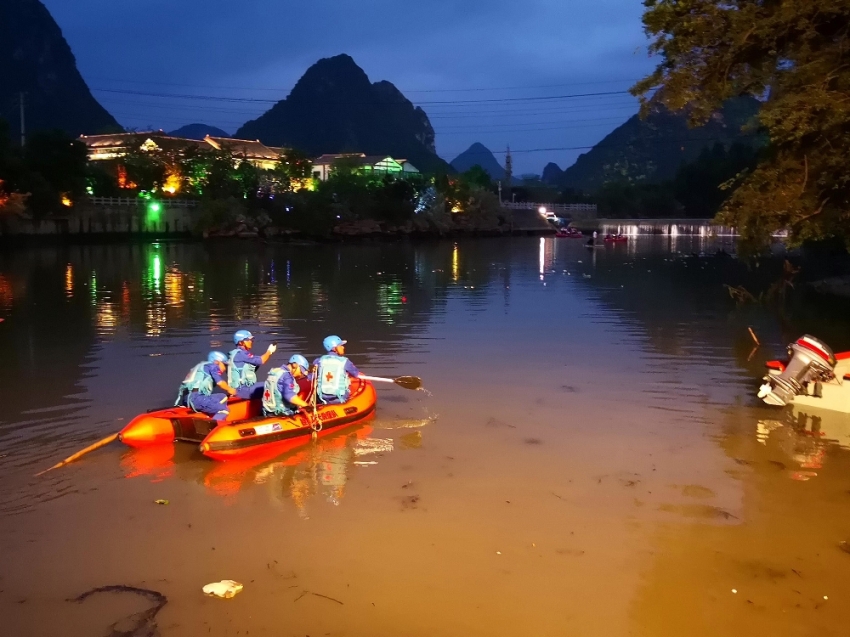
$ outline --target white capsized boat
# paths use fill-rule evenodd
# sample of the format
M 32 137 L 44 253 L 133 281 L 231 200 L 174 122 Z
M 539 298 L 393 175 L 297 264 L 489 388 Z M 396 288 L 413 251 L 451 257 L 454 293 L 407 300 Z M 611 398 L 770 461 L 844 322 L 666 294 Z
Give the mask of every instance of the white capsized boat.
M 765 363 L 768 371 L 757 395 L 767 404 L 780 406 L 791 405 L 812 407 L 846 413 L 850 413 L 850 352 L 834 354 L 830 347 L 813 336 L 804 335 L 788 347 L 789 358 L 787 362 L 775 360 Z

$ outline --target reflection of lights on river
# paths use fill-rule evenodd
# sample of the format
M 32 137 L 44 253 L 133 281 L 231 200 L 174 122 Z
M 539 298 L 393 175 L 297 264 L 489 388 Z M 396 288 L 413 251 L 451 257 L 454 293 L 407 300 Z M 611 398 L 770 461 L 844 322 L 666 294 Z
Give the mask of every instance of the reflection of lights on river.
M 13 301 L 13 292 L 11 282 L 0 273 L 0 305 L 6 309 L 11 308 Z
M 281 320 L 279 294 L 278 286 L 273 284 L 269 284 L 260 286 L 257 313 L 257 318 L 260 325 L 273 326 L 280 326 Z
M 122 316 L 125 320 L 129 320 L 131 303 L 130 296 L 130 290 L 128 282 L 122 282 L 122 291 L 121 304 Z
M 153 258 L 152 267 L 152 275 L 154 288 L 158 294 L 161 290 L 160 286 L 161 278 L 161 262 L 160 257 L 157 253 Z
M 323 290 L 319 282 L 313 282 L 311 285 L 311 301 L 313 305 L 313 313 L 327 311 L 327 302 L 328 298 L 326 293 Z
M 114 303 L 107 300 L 102 300 L 97 304 L 96 319 L 96 324 L 99 334 L 111 334 L 118 323 L 115 310 Z
M 541 237 L 539 241 L 539 272 L 540 278 L 542 281 L 544 277 L 545 267 L 545 238 Z
M 386 283 L 379 284 L 378 291 L 378 303 L 379 313 L 381 320 L 389 324 L 394 323 L 394 316 L 399 313 L 403 296 L 400 283 L 396 281 L 390 283 Z
M 549 269 L 550 270 L 554 267 L 556 239 L 552 238 L 548 239 L 541 237 L 539 247 L 539 270 L 540 280 L 544 279 L 545 272 Z
M 66 265 L 65 278 L 65 293 L 67 298 L 73 298 L 73 267 L 70 263 Z
M 456 242 L 453 247 L 452 260 L 452 278 L 453 282 L 457 282 L 459 278 L 459 250 L 458 245 Z
M 97 303 L 97 278 L 96 271 L 93 270 L 91 276 L 90 285 L 90 289 L 91 303 L 92 307 L 96 307 Z
M 181 272 L 175 268 L 169 268 L 165 276 L 165 293 L 167 306 L 176 306 L 180 305 L 184 302 L 183 293 L 183 276 Z
M 165 308 L 159 301 L 152 300 L 150 306 L 146 310 L 146 336 L 158 336 L 162 334 L 167 324 L 167 318 Z

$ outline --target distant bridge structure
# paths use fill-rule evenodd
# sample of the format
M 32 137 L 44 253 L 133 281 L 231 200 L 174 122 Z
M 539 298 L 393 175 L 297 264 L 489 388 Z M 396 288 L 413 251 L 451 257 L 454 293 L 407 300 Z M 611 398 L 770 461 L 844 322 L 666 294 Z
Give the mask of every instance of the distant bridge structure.
M 560 217 L 571 218 L 575 216 L 588 217 L 595 217 L 597 213 L 597 204 L 556 204 L 550 203 L 518 202 L 503 202 L 501 207 L 512 210 L 529 210 L 553 212 L 556 216 Z
M 681 235 L 714 236 L 737 236 L 737 230 L 731 227 L 714 224 L 712 219 L 703 219 L 686 218 L 682 219 L 598 219 L 597 221 L 600 231 L 605 234 L 619 234 L 631 236 L 652 234 L 657 235 L 677 236 Z

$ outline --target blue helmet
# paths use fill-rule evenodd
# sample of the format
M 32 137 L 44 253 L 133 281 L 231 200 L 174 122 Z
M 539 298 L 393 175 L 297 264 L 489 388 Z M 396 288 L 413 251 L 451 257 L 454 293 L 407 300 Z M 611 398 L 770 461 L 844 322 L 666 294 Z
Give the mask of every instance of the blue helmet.
M 253 336 L 251 332 L 247 330 L 238 330 L 233 337 L 234 344 L 238 344 L 244 341 L 253 340 Z
M 304 372 L 307 372 L 309 365 L 307 359 L 301 355 L 296 354 L 291 357 L 288 362 L 291 364 L 296 364 L 300 366 Z
M 216 362 L 227 363 L 228 357 L 224 353 L 217 351 L 211 351 L 208 355 L 207 360 L 211 363 Z
M 342 340 L 339 336 L 333 335 L 326 337 L 323 341 L 323 345 L 326 351 L 330 352 L 340 345 L 345 345 L 348 341 Z

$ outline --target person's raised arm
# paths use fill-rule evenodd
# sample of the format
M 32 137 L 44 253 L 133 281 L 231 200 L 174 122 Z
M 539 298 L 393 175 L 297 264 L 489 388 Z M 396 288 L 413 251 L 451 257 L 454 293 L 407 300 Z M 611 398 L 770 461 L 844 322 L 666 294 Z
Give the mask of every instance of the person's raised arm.
M 270 344 L 265 353 L 260 357 L 264 365 L 276 350 L 276 344 Z

